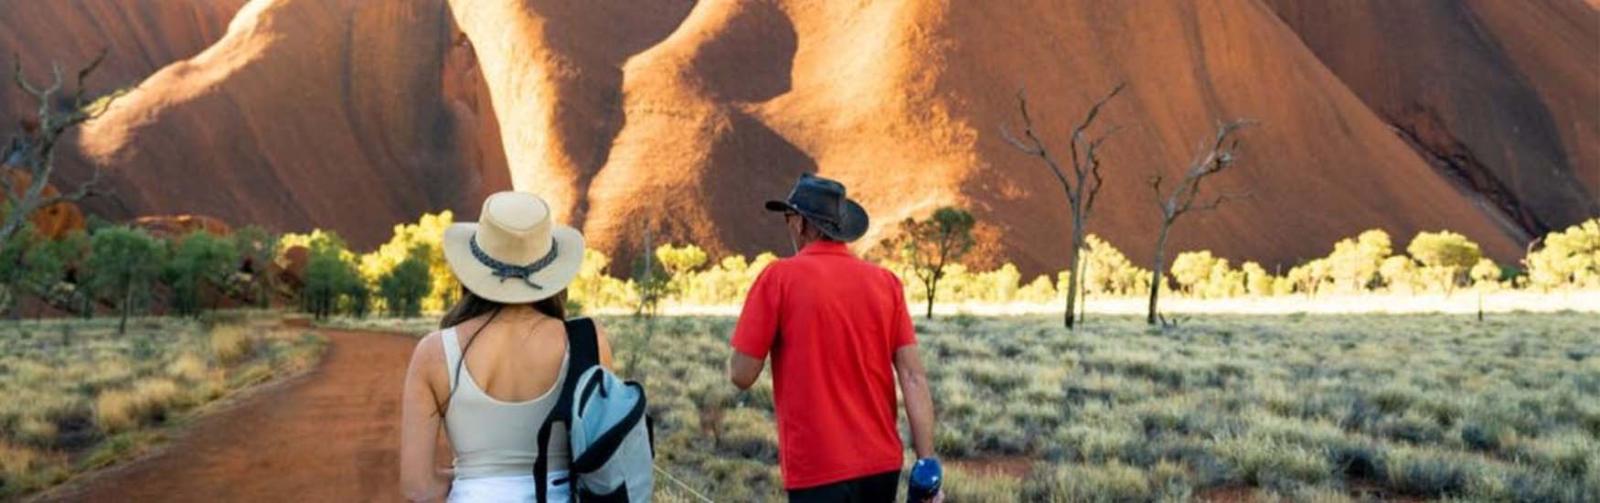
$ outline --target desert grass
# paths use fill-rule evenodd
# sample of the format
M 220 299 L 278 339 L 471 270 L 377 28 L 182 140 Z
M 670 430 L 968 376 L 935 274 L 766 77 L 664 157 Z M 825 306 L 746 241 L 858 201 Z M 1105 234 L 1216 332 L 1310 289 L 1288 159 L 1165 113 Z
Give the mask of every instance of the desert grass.
M 1345 501 L 1380 499 L 1495 501 L 1592 501 L 1600 491 L 1600 317 L 1571 313 L 1498 313 L 1479 323 L 1473 315 L 1196 315 L 1174 329 L 1150 329 L 1136 316 L 1094 316 L 1077 332 L 1065 332 L 1055 316 L 988 317 L 954 316 L 915 323 L 939 413 L 936 448 L 949 466 L 947 489 L 951 501 L 1182 501 L 1186 500 Z M 645 382 L 656 424 L 657 464 L 695 490 L 721 501 L 782 500 L 770 380 L 764 377 L 748 392 L 734 392 L 723 372 L 732 317 L 600 318 L 611 335 L 622 375 Z M 967 468 L 995 463 L 1021 464 L 1022 474 Z M 427 319 L 408 325 L 388 321 L 388 328 L 427 333 Z M 676 497 L 687 492 L 662 483 Z
M 214 313 L 201 320 L 146 318 L 131 321 L 128 335 L 115 335 L 115 320 L 60 320 L 0 325 L 0 393 L 7 398 L 0 406 L 0 500 L 57 484 L 77 472 L 103 466 L 145 450 L 164 438 L 164 427 L 181 421 L 194 408 L 275 376 L 298 372 L 315 364 L 325 344 L 321 338 L 304 330 L 280 329 L 276 314 L 260 312 Z

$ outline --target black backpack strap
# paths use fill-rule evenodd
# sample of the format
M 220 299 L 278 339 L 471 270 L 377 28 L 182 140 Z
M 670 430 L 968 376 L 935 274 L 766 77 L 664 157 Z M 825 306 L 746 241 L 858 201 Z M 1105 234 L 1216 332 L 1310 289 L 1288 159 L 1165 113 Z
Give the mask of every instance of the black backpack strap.
M 589 318 L 579 318 L 565 322 L 570 355 L 571 359 L 568 364 L 569 376 L 580 375 L 589 368 L 600 364 L 597 330 L 593 320 Z
M 556 411 L 552 412 L 542 424 L 538 432 L 537 443 L 539 451 L 535 463 L 533 473 L 536 483 L 536 502 L 543 503 L 547 502 L 547 481 L 549 477 L 548 470 L 549 460 L 547 454 L 553 428 L 558 419 Z
M 570 429 L 570 419 L 571 405 L 579 376 L 590 368 L 600 364 L 597 334 L 593 321 L 587 317 L 564 321 L 567 336 L 569 357 L 566 374 L 554 408 L 539 429 L 537 438 L 539 451 L 534 468 L 537 502 L 546 503 L 549 461 L 546 455 L 549 449 L 549 441 L 557 422 Z M 570 474 L 569 480 L 574 479 L 576 474 Z

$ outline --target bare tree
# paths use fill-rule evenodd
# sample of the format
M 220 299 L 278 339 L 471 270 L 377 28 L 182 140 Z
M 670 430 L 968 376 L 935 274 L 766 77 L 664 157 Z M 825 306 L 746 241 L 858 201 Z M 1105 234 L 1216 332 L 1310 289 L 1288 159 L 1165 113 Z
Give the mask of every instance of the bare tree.
M 1147 323 L 1153 325 L 1166 322 L 1158 313 L 1158 298 L 1164 279 L 1165 260 L 1164 249 L 1172 226 L 1178 218 L 1193 211 L 1209 211 L 1241 196 L 1224 193 L 1197 205 L 1204 179 L 1227 169 L 1237 161 L 1237 153 L 1240 142 L 1237 138 L 1231 138 L 1240 130 L 1254 123 L 1244 120 L 1236 120 L 1219 124 L 1213 138 L 1200 145 L 1200 153 L 1191 161 L 1182 178 L 1170 192 L 1163 192 L 1164 175 L 1158 174 L 1152 175 L 1148 182 L 1154 194 L 1161 213 L 1161 221 L 1155 248 L 1154 264 L 1148 306 Z
M 1126 87 L 1126 83 L 1118 83 L 1109 94 L 1096 101 L 1073 131 L 1069 141 L 1070 175 L 1040 139 L 1028 111 L 1025 93 L 1020 90 L 1017 95 L 1018 107 L 1023 123 L 1022 138 L 1016 137 L 1002 124 L 1001 135 L 1013 146 L 1026 154 L 1040 158 L 1056 177 L 1067 198 L 1072 220 L 1072 239 L 1069 263 L 1070 276 L 1066 299 L 1065 326 L 1069 329 L 1074 328 L 1077 299 L 1082 285 L 1082 262 L 1080 258 L 1086 235 L 1086 226 L 1098 193 L 1103 184 L 1099 148 L 1117 129 L 1108 127 L 1098 136 L 1091 136 L 1089 130 L 1105 105 Z
M 38 103 L 37 117 L 22 120 L 21 134 L 12 138 L 0 158 L 0 188 L 4 194 L 7 212 L 0 228 L 0 243 L 9 240 L 35 211 L 60 203 L 78 201 L 95 193 L 101 177 L 100 169 L 94 169 L 90 179 L 73 190 L 46 197 L 44 192 L 54 173 L 54 156 L 58 143 L 68 131 L 105 113 L 113 102 L 126 92 L 121 90 L 91 100 L 87 93 L 86 79 L 105 60 L 106 52 L 102 50 L 99 55 L 77 73 L 77 87 L 69 98 L 70 103 L 63 107 L 57 98 L 63 87 L 63 75 L 59 65 L 52 64 L 52 80 L 47 87 L 37 87 L 24 75 L 19 55 L 14 64 L 14 84 Z M 24 180 L 28 184 L 19 191 L 14 185 Z M 23 176 L 15 177 L 11 170 L 19 170 Z

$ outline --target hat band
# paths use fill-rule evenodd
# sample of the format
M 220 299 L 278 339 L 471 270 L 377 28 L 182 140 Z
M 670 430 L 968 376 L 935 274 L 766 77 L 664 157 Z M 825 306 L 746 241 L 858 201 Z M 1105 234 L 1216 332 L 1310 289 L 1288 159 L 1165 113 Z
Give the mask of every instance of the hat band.
M 478 244 L 475 233 L 469 241 L 470 249 L 475 259 L 485 266 L 491 269 L 493 275 L 503 282 L 507 279 L 514 278 L 522 279 L 534 288 L 544 290 L 542 286 L 534 282 L 532 275 L 539 272 L 554 262 L 558 255 L 558 241 L 552 240 L 550 249 L 545 256 L 530 264 L 523 266 L 505 263 L 495 259 L 487 254 Z
M 837 216 L 828 214 L 808 208 L 802 207 L 795 199 L 791 198 L 786 203 L 804 216 L 830 224 L 835 225 L 839 224 Z

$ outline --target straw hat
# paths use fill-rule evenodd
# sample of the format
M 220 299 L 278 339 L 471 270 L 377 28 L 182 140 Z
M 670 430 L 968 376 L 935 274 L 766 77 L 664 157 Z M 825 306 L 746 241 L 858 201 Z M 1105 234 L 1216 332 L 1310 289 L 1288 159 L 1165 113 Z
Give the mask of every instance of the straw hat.
M 542 198 L 528 193 L 507 191 L 491 195 L 484 202 L 479 222 L 457 223 L 446 229 L 443 239 L 444 256 L 458 280 L 470 291 L 484 299 L 507 304 L 526 304 L 549 298 L 566 288 L 579 272 L 584 250 L 584 238 L 577 230 L 553 223 L 549 205 Z

